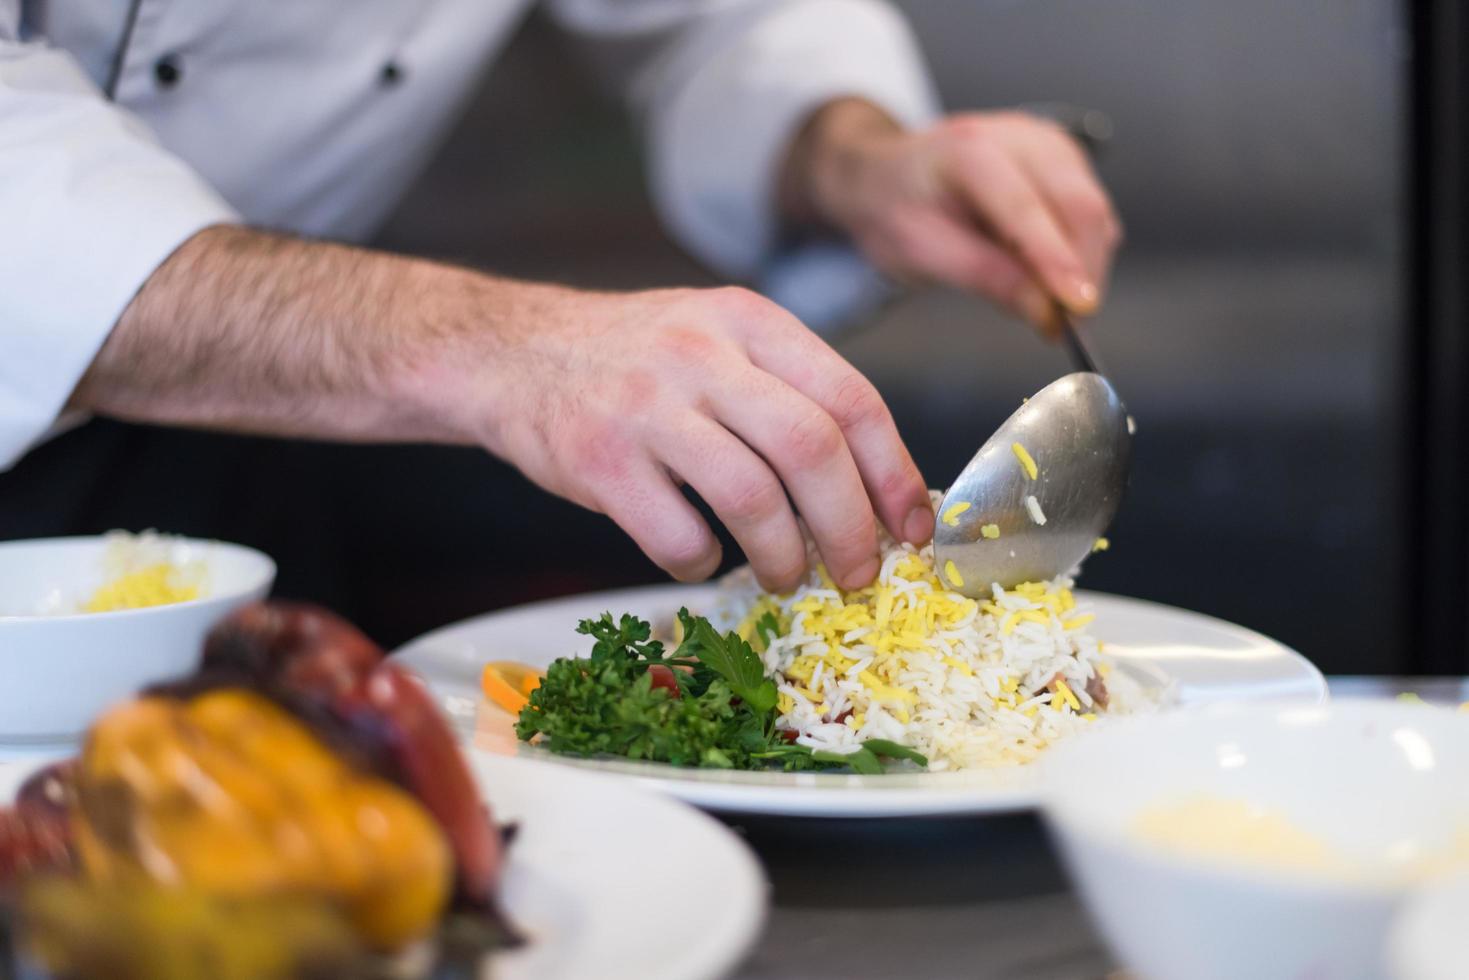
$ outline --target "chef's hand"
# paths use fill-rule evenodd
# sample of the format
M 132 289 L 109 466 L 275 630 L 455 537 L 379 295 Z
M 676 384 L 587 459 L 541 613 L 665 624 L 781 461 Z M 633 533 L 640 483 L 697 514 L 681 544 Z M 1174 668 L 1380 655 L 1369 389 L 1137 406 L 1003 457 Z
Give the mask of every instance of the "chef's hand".
M 719 542 L 677 486 L 690 484 L 734 534 L 765 587 L 787 591 L 805 571 L 807 552 L 794 513 L 805 518 L 833 579 L 847 587 L 868 585 L 878 571 L 876 521 L 898 538 L 922 544 L 934 528 L 927 489 L 873 386 L 791 314 L 750 292 L 733 288 L 608 294 L 516 281 L 401 256 L 221 225 L 196 234 L 156 270 L 127 308 L 72 397 L 71 407 L 135 420 L 333 439 L 477 444 L 508 460 L 545 488 L 611 517 L 661 566 L 680 579 L 707 578 L 720 562 Z
M 787 311 L 747 290 L 728 288 L 672 290 L 613 295 L 562 291 L 545 316 L 496 341 L 485 398 L 466 420 L 479 419 L 481 441 L 549 490 L 612 517 L 656 563 L 680 580 L 706 579 L 720 563 L 720 544 L 677 487 L 686 482 L 707 502 L 741 545 L 762 585 L 777 592 L 792 589 L 806 570 L 806 553 L 795 512 L 808 524 L 832 578 L 846 588 L 868 585 L 879 571 L 875 515 L 897 539 L 921 544 L 931 536 L 934 521 L 926 487 L 875 387 Z
M 922 131 L 907 132 L 869 102 L 844 98 L 819 109 L 793 144 L 782 173 L 781 204 L 788 221 L 832 227 L 850 236 L 876 266 L 898 280 L 936 281 L 983 294 L 1048 332 L 1053 328 L 1052 297 L 1080 316 L 1097 310 L 1122 230 L 1110 202 L 1079 145 L 1056 124 L 1020 112 L 972 112 L 953 115 Z

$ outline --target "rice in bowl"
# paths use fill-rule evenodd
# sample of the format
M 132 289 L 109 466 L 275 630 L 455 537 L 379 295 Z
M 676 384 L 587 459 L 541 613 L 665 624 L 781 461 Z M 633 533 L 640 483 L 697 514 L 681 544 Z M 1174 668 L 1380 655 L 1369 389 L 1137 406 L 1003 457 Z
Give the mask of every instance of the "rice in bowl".
M 1073 594 L 1069 575 L 1005 590 L 996 585 L 987 599 L 976 601 L 948 589 L 935 571 L 932 544 L 921 548 L 883 538 L 881 571 L 874 585 L 851 591 L 839 589 L 813 555 L 809 577 L 789 595 L 762 592 L 748 567 L 726 578 L 719 618 L 759 650 L 779 692 L 777 727 L 812 749 L 850 753 L 872 738 L 896 741 L 928 756 L 930 770 L 1020 765 L 1033 761 L 1046 747 L 1107 715 L 1126 714 L 1153 706 L 1157 699 L 1110 663 L 1089 628 L 1094 616 Z

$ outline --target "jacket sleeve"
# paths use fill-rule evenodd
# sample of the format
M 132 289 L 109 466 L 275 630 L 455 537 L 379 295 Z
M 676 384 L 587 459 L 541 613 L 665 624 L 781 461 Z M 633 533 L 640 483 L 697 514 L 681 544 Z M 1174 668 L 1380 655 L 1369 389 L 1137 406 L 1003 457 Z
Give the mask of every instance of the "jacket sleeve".
M 229 206 L 186 165 L 159 146 L 139 120 L 107 100 L 69 54 L 20 36 L 18 0 L 0 0 L 0 241 L 0 470 L 6 469 L 57 426 L 59 413 L 123 310 L 146 279 L 180 244 L 206 226 L 238 219 Z
M 854 96 L 873 101 L 906 125 L 920 125 L 937 116 L 937 101 L 918 46 L 904 18 L 882 0 L 553 0 L 552 9 L 558 20 L 578 33 L 627 48 L 640 41 L 637 57 L 622 66 L 621 75 L 644 134 L 653 200 L 665 225 L 684 246 L 721 274 L 809 300 L 813 292 L 840 303 L 870 293 L 874 275 L 848 251 L 825 248 L 795 255 L 781 254 L 775 196 L 779 168 L 789 143 L 812 110 L 837 97 Z M 831 318 L 818 301 L 797 312 L 811 319 Z

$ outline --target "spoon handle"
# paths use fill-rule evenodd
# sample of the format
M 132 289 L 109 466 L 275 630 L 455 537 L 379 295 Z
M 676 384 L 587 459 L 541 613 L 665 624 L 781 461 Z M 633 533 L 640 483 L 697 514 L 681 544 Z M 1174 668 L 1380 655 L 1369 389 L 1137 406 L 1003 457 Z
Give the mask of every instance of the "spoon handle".
M 1061 328 L 1061 336 L 1075 365 L 1079 370 L 1105 376 L 1099 362 L 1077 330 L 1069 314 L 1057 304 L 1057 314 Z

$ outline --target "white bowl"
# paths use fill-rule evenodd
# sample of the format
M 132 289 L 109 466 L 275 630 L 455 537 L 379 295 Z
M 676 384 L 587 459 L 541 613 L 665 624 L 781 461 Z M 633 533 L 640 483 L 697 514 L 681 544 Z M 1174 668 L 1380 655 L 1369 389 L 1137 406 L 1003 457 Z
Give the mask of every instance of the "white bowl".
M 1466 973 L 1465 952 L 1465 930 L 1469 920 L 1469 875 L 1457 875 L 1434 884 L 1412 899 L 1397 920 L 1389 940 L 1389 959 L 1393 980 L 1462 980 Z
M 60 742 L 77 737 L 103 708 L 136 692 L 142 686 L 189 672 L 198 664 L 204 635 L 215 622 L 237 607 L 265 596 L 274 580 L 275 564 L 264 554 L 237 544 L 176 538 L 169 557 L 176 562 L 203 561 L 207 570 L 204 595 L 197 600 L 132 610 L 61 615 L 23 615 L 61 597 L 80 598 L 92 593 L 106 579 L 103 555 L 108 543 L 101 536 L 0 542 L 0 744 Z
M 1469 822 L 1469 715 L 1396 701 L 1357 701 L 1317 706 L 1228 708 L 1127 719 L 1056 747 L 1044 762 L 1047 790 L 1044 814 L 1097 925 L 1121 961 L 1149 980 L 1366 980 L 1386 976 L 1384 941 L 1397 910 L 1430 872 L 1413 862 L 1462 851 Z M 1343 873 L 1299 869 L 1166 847 L 1136 832 L 1140 814 L 1193 798 L 1238 802 L 1267 809 L 1343 858 Z

